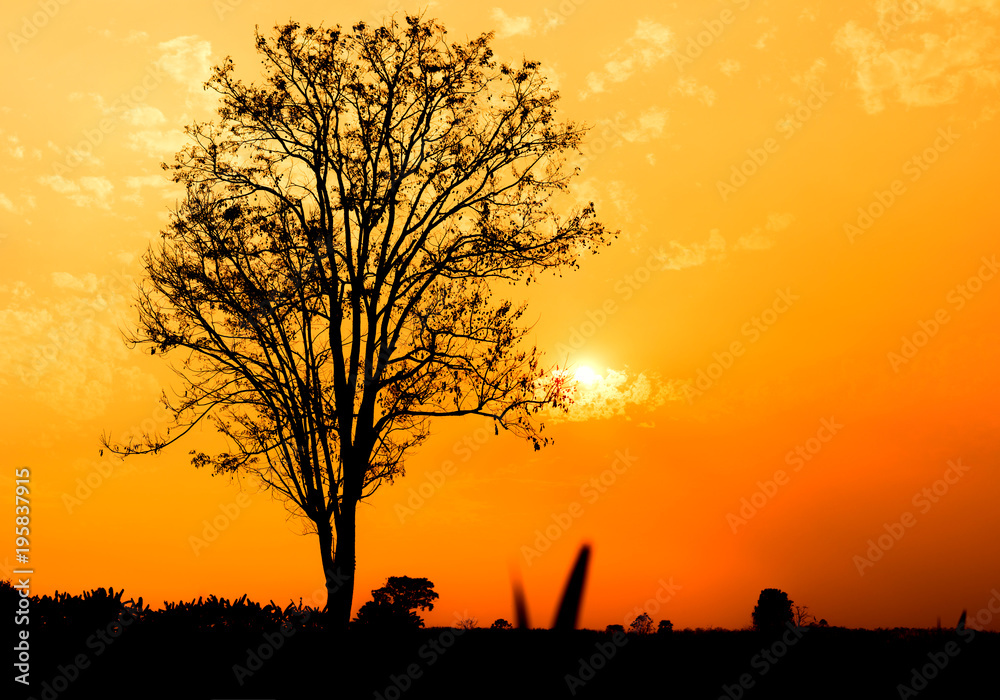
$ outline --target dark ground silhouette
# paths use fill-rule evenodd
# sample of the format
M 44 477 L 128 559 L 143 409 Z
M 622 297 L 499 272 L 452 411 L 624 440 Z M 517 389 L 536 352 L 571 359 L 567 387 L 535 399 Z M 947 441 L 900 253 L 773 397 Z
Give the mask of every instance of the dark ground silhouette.
M 325 632 L 321 613 L 308 607 L 261 605 L 247 600 L 201 599 L 155 611 L 112 590 L 99 589 L 81 596 L 31 597 L 31 690 L 7 680 L 16 697 L 53 698 L 324 698 L 594 698 L 643 697 L 710 698 L 957 698 L 998 696 L 997 660 L 1000 656 L 1000 635 L 967 629 L 949 630 L 892 629 L 866 630 L 791 626 L 773 635 L 755 631 L 701 630 L 639 635 L 586 631 L 428 628 L 384 633 L 367 627 L 336 634 Z M 7 585 L 0 587 L 5 608 L 16 605 L 16 592 Z

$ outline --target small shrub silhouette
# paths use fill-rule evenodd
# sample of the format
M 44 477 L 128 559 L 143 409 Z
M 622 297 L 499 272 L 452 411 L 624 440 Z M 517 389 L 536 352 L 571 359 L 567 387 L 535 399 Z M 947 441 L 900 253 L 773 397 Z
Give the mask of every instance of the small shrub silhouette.
M 462 630 L 465 631 L 478 628 L 478 618 L 472 617 L 466 617 L 459 620 L 457 624 L 457 627 Z

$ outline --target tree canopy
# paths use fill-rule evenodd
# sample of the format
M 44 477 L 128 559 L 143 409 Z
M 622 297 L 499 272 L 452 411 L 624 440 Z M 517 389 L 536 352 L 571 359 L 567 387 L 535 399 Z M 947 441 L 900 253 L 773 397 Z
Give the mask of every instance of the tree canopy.
M 497 283 L 530 282 L 540 270 L 576 266 L 581 255 L 609 243 L 611 236 L 596 218 L 592 204 L 561 214 L 551 198 L 566 191 L 571 177 L 562 155 L 579 147 L 585 128 L 555 119 L 557 98 L 534 60 L 511 65 L 494 59 L 490 33 L 452 44 L 439 22 L 408 17 L 375 27 L 359 22 L 349 31 L 289 23 L 255 39 L 265 72 L 262 83 L 244 83 L 227 57 L 206 85 L 220 96 L 217 121 L 189 125 L 190 142 L 167 168 L 187 192 L 157 244 L 144 256 L 145 278 L 138 291 L 138 327 L 128 340 L 172 357 L 184 388 L 176 400 L 164 399 L 176 418 L 167 434 L 111 447 L 120 454 L 158 451 L 207 419 L 225 436 L 230 448 L 215 455 L 192 449 L 194 465 L 221 474 L 252 473 L 316 528 L 331 607 L 342 625 L 349 619 L 355 566 L 356 505 L 384 483 L 404 474 L 405 457 L 428 436 L 430 418 L 481 415 L 539 448 L 547 442 L 535 413 L 544 406 L 566 406 L 565 378 L 546 373 L 536 349 L 522 347 L 524 306 L 494 296 Z
M 783 630 L 785 626 L 793 621 L 792 601 L 788 599 L 788 594 L 778 589 L 769 588 L 761 591 L 757 604 L 752 613 L 753 628 L 759 631 L 770 632 Z
M 366 603 L 360 608 L 356 620 L 359 625 L 365 626 L 403 628 L 408 627 L 415 628 L 424 626 L 423 620 L 417 615 L 416 610 L 433 610 L 434 602 L 439 596 L 433 589 L 433 583 L 426 578 L 403 577 L 389 577 L 385 586 L 372 591 L 373 600 Z

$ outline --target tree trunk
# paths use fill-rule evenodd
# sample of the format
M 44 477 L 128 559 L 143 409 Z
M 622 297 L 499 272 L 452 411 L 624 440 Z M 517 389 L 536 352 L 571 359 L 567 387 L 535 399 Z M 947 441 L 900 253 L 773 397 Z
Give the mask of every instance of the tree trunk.
M 356 504 L 344 501 L 342 505 L 341 513 L 337 523 L 336 548 L 334 552 L 332 531 L 320 532 L 320 544 L 328 595 L 326 609 L 331 627 L 335 629 L 346 629 L 351 617 L 355 579 L 356 557 Z

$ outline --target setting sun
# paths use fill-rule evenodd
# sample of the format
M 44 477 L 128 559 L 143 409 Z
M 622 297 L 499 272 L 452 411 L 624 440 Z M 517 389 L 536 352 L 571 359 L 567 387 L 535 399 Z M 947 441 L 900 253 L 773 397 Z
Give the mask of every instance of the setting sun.
M 575 369 L 573 375 L 575 380 L 580 383 L 586 385 L 590 385 L 597 381 L 601 377 L 591 367 L 584 365 Z

